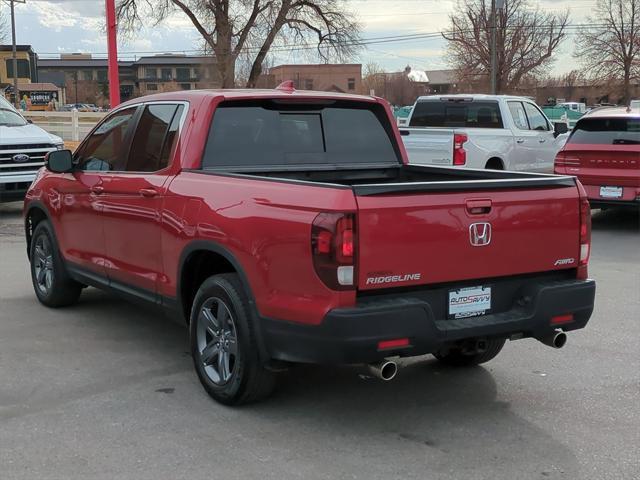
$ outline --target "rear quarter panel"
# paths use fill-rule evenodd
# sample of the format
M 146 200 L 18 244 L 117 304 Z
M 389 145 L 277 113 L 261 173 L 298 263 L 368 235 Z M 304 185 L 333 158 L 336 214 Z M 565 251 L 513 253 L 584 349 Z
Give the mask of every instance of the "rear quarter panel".
M 162 295 L 174 296 L 177 289 L 181 255 L 190 243 L 196 240 L 212 242 L 228 251 L 241 267 L 249 283 L 259 314 L 265 317 L 309 324 L 319 324 L 329 309 L 355 304 L 354 292 L 338 292 L 328 289 L 316 275 L 311 258 L 311 224 L 320 211 L 356 211 L 355 197 L 350 189 L 320 187 L 312 185 L 184 171 L 173 180 L 168 189 L 163 210 L 163 243 L 165 276 L 160 287 Z

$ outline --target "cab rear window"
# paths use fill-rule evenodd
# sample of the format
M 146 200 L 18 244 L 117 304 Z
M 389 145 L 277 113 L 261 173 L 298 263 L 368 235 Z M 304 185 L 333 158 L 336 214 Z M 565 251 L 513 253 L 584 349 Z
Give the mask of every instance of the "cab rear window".
M 477 128 L 503 128 L 503 124 L 498 103 L 494 101 L 463 101 L 430 100 L 426 101 L 419 101 L 414 108 L 409 127 L 454 127 Z
M 270 101 L 262 102 L 229 102 L 221 104 L 216 110 L 211 126 L 202 162 L 202 168 L 250 169 L 280 167 L 311 168 L 319 166 L 356 166 L 398 163 L 400 158 L 385 111 L 380 105 L 360 102 L 331 102 L 327 104 L 283 104 Z
M 579 121 L 567 143 L 576 144 L 622 145 L 635 145 L 640 144 L 640 118 L 586 118 Z

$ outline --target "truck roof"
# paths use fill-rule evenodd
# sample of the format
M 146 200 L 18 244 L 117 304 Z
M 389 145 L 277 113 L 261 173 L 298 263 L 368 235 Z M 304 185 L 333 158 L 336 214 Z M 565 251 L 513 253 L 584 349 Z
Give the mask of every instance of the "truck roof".
M 161 93 L 149 95 L 130 100 L 125 104 L 131 104 L 140 103 L 140 100 L 147 101 L 159 101 L 166 100 L 179 101 L 200 100 L 206 97 L 221 97 L 226 100 L 245 99 L 249 100 L 253 99 L 296 98 L 349 100 L 371 102 L 377 102 L 376 98 L 371 96 L 332 92 L 301 90 L 282 88 L 277 88 L 273 89 L 217 89 L 187 90 Z
M 525 99 L 527 100 L 531 100 L 530 98 L 522 96 L 504 95 L 476 94 L 442 94 L 438 95 L 432 95 L 422 96 L 418 97 L 417 101 L 432 100 L 436 100 L 452 98 L 454 99 L 458 98 L 462 99 L 481 100 L 521 100 Z

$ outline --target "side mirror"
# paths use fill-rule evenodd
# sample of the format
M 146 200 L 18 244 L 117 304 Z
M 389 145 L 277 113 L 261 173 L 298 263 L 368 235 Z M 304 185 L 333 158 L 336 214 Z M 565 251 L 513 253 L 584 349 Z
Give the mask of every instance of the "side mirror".
M 71 150 L 56 150 L 48 153 L 45 157 L 45 164 L 46 168 L 52 172 L 57 173 L 65 173 L 70 172 L 74 169 L 72 154 Z
M 569 130 L 567 124 L 563 122 L 557 122 L 555 123 L 554 124 L 554 137 L 558 137 L 560 135 L 567 133 Z

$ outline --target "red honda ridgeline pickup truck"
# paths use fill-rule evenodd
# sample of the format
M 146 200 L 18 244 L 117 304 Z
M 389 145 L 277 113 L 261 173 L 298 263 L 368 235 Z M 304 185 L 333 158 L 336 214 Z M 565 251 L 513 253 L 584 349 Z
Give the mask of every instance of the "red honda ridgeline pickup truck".
M 379 98 L 316 92 L 299 92 L 286 85 L 274 90 L 191 91 L 153 95 L 125 103 L 109 114 L 84 140 L 73 155 L 68 151 L 51 152 L 26 197 L 24 214 L 33 285 L 39 302 L 54 308 L 76 303 L 83 287 L 89 285 L 148 302 L 182 315 L 189 325 L 191 348 L 196 371 L 207 393 L 225 405 L 261 399 L 272 391 L 277 372 L 295 362 L 330 364 L 367 364 L 378 377 L 390 380 L 398 369 L 392 358 L 430 354 L 451 365 L 474 365 L 495 358 L 507 340 L 532 337 L 557 348 L 567 340 L 564 332 L 585 327 L 594 307 L 595 282 L 586 278 L 590 241 L 590 212 L 584 190 L 574 177 L 410 165 L 387 103 Z

